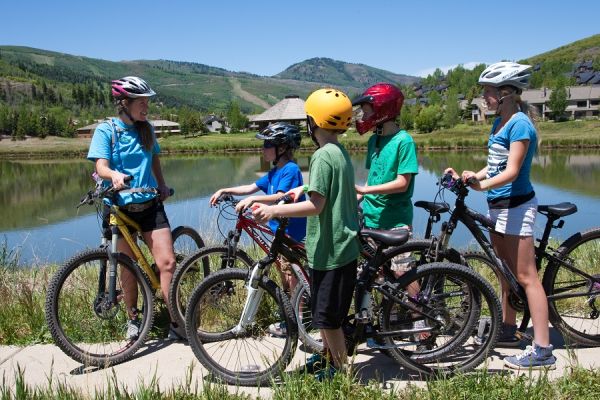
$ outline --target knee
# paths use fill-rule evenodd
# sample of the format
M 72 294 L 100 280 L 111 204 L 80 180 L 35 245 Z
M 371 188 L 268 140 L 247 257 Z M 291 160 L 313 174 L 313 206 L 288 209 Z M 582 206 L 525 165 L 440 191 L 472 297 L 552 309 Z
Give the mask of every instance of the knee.
M 157 267 L 158 265 L 160 271 L 163 272 L 173 274 L 175 270 L 176 266 L 176 262 L 174 257 L 166 257 L 164 258 L 159 259 L 161 260 L 157 260 Z

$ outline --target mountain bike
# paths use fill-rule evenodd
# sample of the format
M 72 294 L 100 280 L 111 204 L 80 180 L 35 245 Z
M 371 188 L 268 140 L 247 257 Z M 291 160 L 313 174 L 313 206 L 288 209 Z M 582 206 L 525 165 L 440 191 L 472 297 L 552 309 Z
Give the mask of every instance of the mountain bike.
M 547 217 L 543 235 L 535 245 L 536 265 L 538 270 L 544 269 L 542 283 L 549 302 L 549 319 L 553 326 L 559 330 L 565 339 L 572 344 L 595 346 L 600 345 L 600 227 L 573 234 L 556 249 L 549 246 L 550 232 L 554 229 L 561 229 L 564 225 L 562 218 L 577 212 L 576 204 L 566 202 L 552 205 L 538 205 L 538 213 Z M 525 313 L 517 333 L 523 338 L 533 340 L 525 333 L 530 319 L 525 292 L 505 262 L 497 257 L 484 231 L 494 232 L 495 224 L 487 217 L 471 209 L 464 204 L 469 191 L 468 187 L 460 180 L 454 180 L 451 175 L 444 175 L 440 180 L 440 191 L 449 190 L 457 196 L 449 220 L 443 224 L 439 237 L 434 242 L 431 253 L 445 249 L 457 224 L 461 222 L 466 226 L 483 250 L 483 254 L 477 252 L 468 254 L 470 259 L 469 264 L 479 261 L 484 268 L 490 268 L 499 279 L 506 279 L 510 288 L 509 300 L 512 308 Z
M 378 243 L 375 255 L 361 271 L 357 283 L 354 301 L 355 313 L 349 315 L 343 326 L 350 355 L 362 341 L 375 348 L 386 348 L 397 362 L 414 372 L 422 374 L 450 373 L 468 370 L 478 365 L 493 347 L 499 334 L 501 309 L 500 304 L 489 283 L 467 267 L 450 263 L 437 263 L 429 264 L 397 278 L 389 267 L 389 259 L 406 250 L 400 247 L 408 241 L 408 234 L 404 232 L 365 231 L 366 235 Z M 276 284 L 268 278 L 269 269 L 280 253 L 287 257 L 293 251 L 284 244 L 286 220 L 282 218 L 267 256 L 255 263 L 251 270 L 234 268 L 226 268 L 208 276 L 194 289 L 186 308 L 186 331 L 190 346 L 198 359 L 214 377 L 230 384 L 243 385 L 263 385 L 278 379 L 284 372 L 295 352 L 298 335 L 294 313 L 288 298 Z M 414 359 L 402 350 L 419 344 L 414 338 L 416 333 L 427 333 L 433 342 L 436 355 L 425 359 Z M 481 345 L 474 345 L 470 338 L 470 333 L 482 314 L 491 320 L 490 327 Z M 273 338 L 268 333 L 268 326 L 274 322 L 284 320 L 289 326 L 283 338 Z M 381 324 L 375 324 L 372 293 L 382 297 Z M 417 281 L 421 289 L 417 296 L 409 296 L 405 288 Z M 414 320 L 424 321 L 423 328 L 413 329 Z M 381 269 L 386 277 L 382 284 L 376 281 Z
M 268 226 L 257 223 L 252 216 L 250 210 L 235 211 L 235 207 L 239 201 L 232 196 L 227 194 L 221 196 L 217 201 L 219 208 L 219 215 L 217 219 L 217 225 L 225 239 L 224 245 L 206 247 L 192 254 L 178 265 L 171 282 L 169 293 L 169 305 L 171 313 L 179 324 L 185 324 L 185 309 L 191 293 L 200 281 L 210 274 L 225 268 L 235 268 L 250 269 L 254 264 L 253 258 L 238 246 L 244 232 L 247 234 L 252 243 L 268 255 L 275 234 Z M 306 262 L 306 254 L 303 243 L 298 242 L 286 234 L 282 240 L 290 251 L 285 255 L 298 282 L 297 286 L 303 286 L 308 287 L 308 276 L 305 268 Z M 235 226 L 224 235 L 220 225 L 223 220 L 235 220 Z M 281 259 L 279 258 L 274 261 L 281 270 Z
M 87 193 L 78 205 L 94 204 L 100 214 L 104 198 L 110 199 L 110 226 L 112 238 L 96 249 L 86 250 L 75 255 L 55 273 L 48 286 L 45 308 L 46 321 L 55 343 L 66 354 L 85 365 L 104 367 L 122 362 L 132 357 L 145 340 L 153 323 L 155 293 L 162 297 L 157 269 L 145 255 L 138 245 L 137 237 L 141 232 L 140 226 L 126 215 L 117 205 L 115 197 L 119 191 L 97 185 L 96 189 Z M 117 240 L 120 234 L 135 254 L 135 261 L 117 250 Z M 176 239 L 187 235 L 198 245 L 204 245 L 197 233 L 191 234 L 190 228 L 180 227 L 174 230 L 178 235 Z M 127 329 L 131 319 L 139 321 L 139 332 L 136 338 L 128 338 Z M 136 304 L 128 310 L 125 304 L 126 297 Z M 157 193 L 156 188 L 146 188 L 145 192 Z M 124 279 L 125 270 L 129 272 Z M 131 288 L 125 292 L 124 287 Z

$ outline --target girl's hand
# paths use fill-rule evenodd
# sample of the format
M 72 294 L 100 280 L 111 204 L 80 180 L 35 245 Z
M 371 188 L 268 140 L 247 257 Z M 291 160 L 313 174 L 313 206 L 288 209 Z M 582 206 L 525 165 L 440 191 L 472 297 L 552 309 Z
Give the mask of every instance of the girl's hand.
M 258 223 L 264 224 L 270 220 L 276 217 L 273 206 L 269 206 L 261 203 L 255 203 L 252 207 L 252 212 L 253 216 Z
M 461 175 L 461 178 L 463 182 L 473 189 L 473 190 L 480 191 L 484 190 L 481 186 L 481 184 L 477 177 L 476 173 L 472 171 L 463 171 Z
M 302 195 L 304 193 L 303 186 L 299 186 L 299 187 L 294 188 L 285 193 L 287 195 L 293 196 L 292 197 L 294 202 L 297 202 L 298 200 Z
M 249 196 L 245 198 L 239 201 L 239 202 L 236 206 L 236 212 L 241 212 L 247 208 L 251 206 L 254 201 L 255 197 L 253 196 Z
M 453 179 L 457 180 L 460 178 L 458 174 L 453 168 L 449 167 L 444 170 L 444 175 L 449 174 L 451 175 Z
M 209 202 L 210 206 L 216 206 L 217 202 L 219 198 L 223 193 L 223 189 L 220 189 L 217 191 L 210 197 Z
M 126 175 L 121 173 L 117 171 L 113 171 L 111 178 L 112 186 L 117 190 L 124 188 L 126 186 L 125 180 L 130 175 Z
M 163 201 L 167 199 L 169 197 L 170 193 L 170 188 L 164 183 L 158 187 L 159 195 L 160 200 Z

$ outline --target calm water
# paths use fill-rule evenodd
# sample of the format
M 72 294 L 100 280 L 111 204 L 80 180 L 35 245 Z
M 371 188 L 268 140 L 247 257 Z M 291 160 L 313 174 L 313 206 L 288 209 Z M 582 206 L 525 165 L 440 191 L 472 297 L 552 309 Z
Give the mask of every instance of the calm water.
M 4 243 L 11 249 L 19 252 L 21 264 L 61 262 L 75 253 L 88 247 L 96 247 L 99 242 L 99 223 L 92 207 L 86 206 L 76 210 L 80 197 L 90 188 L 92 164 L 84 160 L 45 161 L 0 161 L 0 250 Z M 186 224 L 198 229 L 206 241 L 214 243 L 221 239 L 216 227 L 217 210 L 208 208 L 208 198 L 217 188 L 253 182 L 270 166 L 261 161 L 259 155 L 213 156 L 199 156 L 162 158 L 162 163 L 167 182 L 177 193 L 165 203 L 172 226 Z M 538 154 L 531 172 L 534 184 L 541 205 L 569 201 L 578 205 L 579 212 L 566 218 L 565 228 L 554 233 L 557 238 L 562 239 L 577 231 L 600 225 L 600 152 L 555 151 Z M 485 165 L 485 152 L 428 152 L 419 155 L 420 172 L 417 178 L 413 200 L 433 200 L 437 191 L 436 180 L 445 166 L 452 166 L 456 169 L 479 169 Z M 367 175 L 364 165 L 364 155 L 357 154 L 353 156 L 357 182 L 364 182 Z M 465 230 L 459 228 L 453 238 L 453 246 L 464 247 L 474 244 Z M 485 195 L 473 192 L 467 199 L 470 206 L 480 211 L 486 211 Z M 426 213 L 416 208 L 414 225 L 417 236 L 422 235 L 426 221 Z M 303 170 L 307 170 L 309 157 L 301 156 L 298 161 Z M 538 220 L 538 228 L 544 227 L 545 219 L 541 216 Z M 449 193 L 446 198 L 451 204 L 454 200 L 454 195 Z

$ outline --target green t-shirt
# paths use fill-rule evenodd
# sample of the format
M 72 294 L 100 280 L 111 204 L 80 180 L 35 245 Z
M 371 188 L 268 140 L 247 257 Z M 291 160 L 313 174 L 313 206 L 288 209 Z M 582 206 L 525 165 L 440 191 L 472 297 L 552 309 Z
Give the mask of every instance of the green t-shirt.
M 410 135 L 403 129 L 394 135 L 384 136 L 372 135 L 368 143 L 368 151 L 365 168 L 369 169 L 368 185 L 373 186 L 383 184 L 395 180 L 400 174 L 413 174 L 406 192 L 390 194 L 366 194 L 362 204 L 366 227 L 381 229 L 389 229 L 408 225 L 412 225 L 413 213 L 413 208 L 411 199 L 414 191 L 415 177 L 418 172 L 418 163 L 415 143 Z
M 329 143 L 316 151 L 310 160 L 309 175 L 309 192 L 315 192 L 325 197 L 326 201 L 322 211 L 319 215 L 307 217 L 307 230 L 305 245 L 309 266 L 317 270 L 331 270 L 346 265 L 358 257 L 360 249 L 359 241 L 357 237 L 359 229 L 354 173 L 350 157 L 342 145 Z

